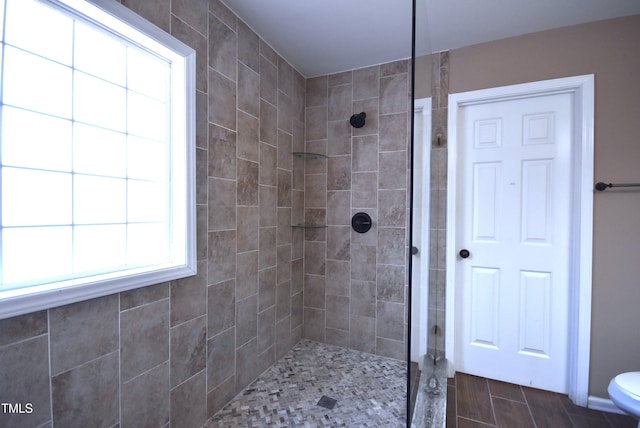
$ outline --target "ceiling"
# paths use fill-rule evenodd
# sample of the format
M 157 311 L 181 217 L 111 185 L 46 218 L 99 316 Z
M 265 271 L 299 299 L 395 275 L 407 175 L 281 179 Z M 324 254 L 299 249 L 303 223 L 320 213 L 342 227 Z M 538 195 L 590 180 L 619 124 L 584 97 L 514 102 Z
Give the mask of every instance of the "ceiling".
M 412 0 L 221 0 L 264 40 L 305 77 L 324 75 L 411 57 Z M 640 14 L 640 0 L 416 0 L 416 54 L 421 55 L 549 29 L 629 15 Z

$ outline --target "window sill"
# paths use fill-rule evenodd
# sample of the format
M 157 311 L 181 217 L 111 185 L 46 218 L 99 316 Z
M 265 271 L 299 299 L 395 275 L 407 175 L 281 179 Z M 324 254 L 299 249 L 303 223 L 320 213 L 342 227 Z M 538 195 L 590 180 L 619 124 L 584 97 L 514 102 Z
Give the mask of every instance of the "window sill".
M 132 270 L 128 275 L 110 279 L 114 274 L 109 274 L 93 277 L 91 282 L 77 280 L 60 283 L 52 283 L 39 286 L 9 290 L 0 292 L 0 319 L 16 316 L 87 300 L 151 285 L 196 275 L 197 271 L 196 264 L 192 265 L 170 266 L 159 268 L 156 265 L 152 271 L 146 271 L 142 269 Z

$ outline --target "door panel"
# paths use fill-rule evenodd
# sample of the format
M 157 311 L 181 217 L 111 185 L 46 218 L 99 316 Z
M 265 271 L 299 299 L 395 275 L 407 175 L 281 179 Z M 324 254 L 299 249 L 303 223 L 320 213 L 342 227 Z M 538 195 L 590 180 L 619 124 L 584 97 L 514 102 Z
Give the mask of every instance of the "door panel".
M 550 357 L 550 345 L 549 340 L 551 335 L 550 328 L 551 313 L 550 312 L 551 307 L 550 303 L 551 293 L 551 273 L 547 272 L 530 272 L 522 271 L 520 277 L 520 295 L 521 295 L 519 319 L 520 330 L 519 335 L 520 340 L 519 347 L 519 352 L 538 357 Z
M 471 307 L 472 314 L 471 333 L 472 345 L 477 346 L 494 349 L 498 349 L 498 333 L 499 315 L 498 306 L 499 302 L 500 272 L 498 269 L 483 268 L 472 268 L 471 300 L 472 298 Z
M 553 159 L 544 159 L 542 160 L 531 160 L 523 161 L 522 168 L 522 186 L 521 229 L 522 243 L 527 243 L 550 244 L 552 241 L 549 235 L 552 229 L 550 216 L 553 204 L 549 197 L 554 193 L 551 188 L 552 182 L 552 171 Z
M 500 210 L 500 193 L 498 186 L 501 180 L 501 163 L 496 162 L 494 163 L 480 163 L 473 165 L 474 170 L 473 187 L 473 239 L 474 241 L 497 242 L 497 232 L 498 224 L 497 217 Z
M 557 94 L 466 106 L 461 108 L 458 125 L 459 169 L 458 193 L 461 202 L 456 219 L 457 245 L 470 251 L 471 257 L 457 260 L 456 324 L 462 328 L 456 336 L 456 358 L 461 371 L 504 381 L 560 392 L 567 392 L 567 379 L 570 201 L 571 153 L 571 94 Z

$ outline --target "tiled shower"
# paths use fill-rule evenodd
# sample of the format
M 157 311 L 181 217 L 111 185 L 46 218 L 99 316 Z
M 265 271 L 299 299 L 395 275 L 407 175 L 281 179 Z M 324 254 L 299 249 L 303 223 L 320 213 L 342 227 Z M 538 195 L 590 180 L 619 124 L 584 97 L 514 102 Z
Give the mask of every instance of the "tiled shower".
M 304 329 L 306 338 L 399 359 L 405 359 L 407 272 L 408 142 L 410 91 L 409 61 L 405 60 L 341 73 L 308 79 L 306 96 L 307 116 L 306 151 L 325 154 L 327 159 L 306 159 L 304 219 L 305 224 L 327 224 L 327 229 L 309 229 L 305 230 Z M 372 218 L 373 228 L 362 235 L 351 228 L 351 217 L 358 212 L 365 212 Z M 361 112 L 366 112 L 366 125 L 361 128 L 350 127 L 349 116 Z
M 327 76 L 304 78 L 218 0 L 122 0 L 123 4 L 197 50 L 197 276 L 0 321 L 0 383 L 3 397 L 34 406 L 32 414 L 0 415 L 1 426 L 165 426 L 198 427 L 303 337 L 398 359 L 405 359 L 407 276 L 408 141 L 410 94 L 410 63 L 405 60 Z M 374 228 L 362 235 L 350 228 L 351 215 L 362 210 L 372 216 Z M 367 124 L 361 129 L 350 128 L 348 118 L 362 111 L 367 113 Z M 293 157 L 292 152 L 312 152 L 328 156 L 317 158 Z M 327 226 L 318 228 L 291 227 L 298 223 Z

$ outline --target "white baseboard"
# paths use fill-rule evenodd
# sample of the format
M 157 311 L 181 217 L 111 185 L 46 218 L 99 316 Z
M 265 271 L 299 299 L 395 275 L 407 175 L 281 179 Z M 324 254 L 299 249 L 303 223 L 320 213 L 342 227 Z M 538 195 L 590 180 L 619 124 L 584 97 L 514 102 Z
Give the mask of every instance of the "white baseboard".
M 592 396 L 589 396 L 587 406 L 590 409 L 612 413 L 625 414 L 622 410 L 617 407 L 610 399 Z

